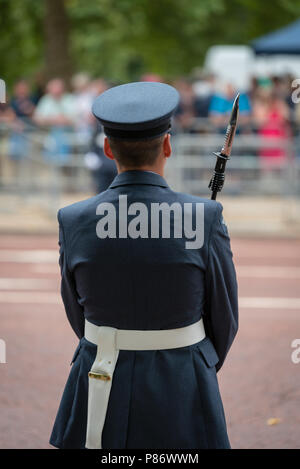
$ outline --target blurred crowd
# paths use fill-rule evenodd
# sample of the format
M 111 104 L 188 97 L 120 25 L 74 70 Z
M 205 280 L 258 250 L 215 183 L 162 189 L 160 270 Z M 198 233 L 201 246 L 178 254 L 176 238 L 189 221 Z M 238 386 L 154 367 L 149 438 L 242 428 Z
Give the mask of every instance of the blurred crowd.
M 283 76 L 274 76 L 252 79 L 248 90 L 240 92 L 239 109 L 239 116 L 237 134 L 259 136 L 259 141 L 265 144 L 257 151 L 251 151 L 252 155 L 259 156 L 265 165 L 272 167 L 280 166 L 288 156 L 285 146 L 291 138 L 300 136 L 300 105 L 293 102 L 292 97 L 294 89 L 292 85 L 294 77 L 288 74 Z M 179 131 L 190 133 L 225 133 L 229 118 L 235 97 L 240 90 L 236 90 L 231 83 L 220 82 L 212 75 L 201 79 L 191 81 L 184 79 L 175 82 L 175 86 L 179 90 L 181 97 L 181 103 L 177 113 L 176 120 Z
M 50 80 L 44 89 L 32 90 L 28 81 L 21 78 L 13 87 L 12 93 L 6 104 L 0 104 L 0 129 L 9 128 L 7 155 L 16 163 L 30 153 L 30 133 L 38 131 L 43 132 L 43 158 L 62 166 L 67 165 L 71 160 L 75 140 L 86 147 L 85 162 L 93 174 L 96 192 L 104 189 L 116 173 L 114 163 L 104 158 L 102 149 L 104 136 L 102 130 L 91 113 L 91 108 L 94 98 L 113 85 L 102 79 L 91 79 L 87 73 L 79 73 L 74 76 L 68 89 L 62 79 L 58 78 Z M 261 78 L 253 78 L 250 88 L 240 94 L 240 112 L 238 133 L 248 135 L 258 135 L 266 139 L 272 139 L 272 145 L 268 148 L 264 147 L 257 153 L 259 157 L 281 162 L 286 156 L 282 143 L 300 134 L 300 104 L 295 104 L 291 99 L 293 90 L 292 83 L 294 77 L 287 75 Z M 172 83 L 179 91 L 181 100 L 174 119 L 173 133 L 209 133 L 214 134 L 224 133 L 237 90 L 229 83 L 221 83 L 212 75 L 203 75 L 193 79 L 181 78 Z M 141 81 L 164 81 L 161 77 L 150 74 L 141 77 Z

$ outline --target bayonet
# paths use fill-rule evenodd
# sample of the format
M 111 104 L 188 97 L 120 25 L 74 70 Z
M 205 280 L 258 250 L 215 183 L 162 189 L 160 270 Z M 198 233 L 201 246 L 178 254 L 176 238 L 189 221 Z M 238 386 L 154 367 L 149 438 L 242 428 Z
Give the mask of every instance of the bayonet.
M 216 201 L 217 193 L 221 191 L 223 187 L 225 179 L 225 172 L 226 164 L 230 157 L 232 149 L 233 140 L 235 135 L 237 124 L 238 115 L 239 107 L 239 100 L 240 94 L 238 94 L 235 99 L 233 105 L 231 114 L 229 124 L 227 128 L 224 142 L 223 146 L 220 152 L 214 154 L 217 158 L 213 175 L 208 186 L 212 192 L 211 199 Z

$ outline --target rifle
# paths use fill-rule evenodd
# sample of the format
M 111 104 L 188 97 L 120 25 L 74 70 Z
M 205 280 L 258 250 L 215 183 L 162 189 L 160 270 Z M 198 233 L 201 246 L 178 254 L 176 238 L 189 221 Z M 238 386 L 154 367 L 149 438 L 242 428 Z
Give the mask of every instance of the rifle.
M 236 131 L 238 115 L 239 107 L 239 100 L 240 94 L 238 94 L 235 99 L 233 105 L 229 123 L 227 127 L 224 144 L 220 152 L 213 153 L 217 158 L 215 166 L 213 175 L 208 186 L 212 191 L 211 200 L 216 200 L 217 193 L 221 191 L 223 187 L 225 179 L 225 173 L 226 163 L 230 158 L 234 136 Z

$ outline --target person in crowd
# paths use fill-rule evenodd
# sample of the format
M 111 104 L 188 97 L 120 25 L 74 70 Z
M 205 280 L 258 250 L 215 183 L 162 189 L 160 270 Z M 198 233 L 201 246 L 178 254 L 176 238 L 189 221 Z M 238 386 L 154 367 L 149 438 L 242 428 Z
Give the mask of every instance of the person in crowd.
M 175 88 L 177 89 L 180 95 L 180 101 L 179 105 L 175 114 L 175 130 L 182 132 L 193 132 L 194 127 L 196 118 L 199 117 L 197 103 L 197 98 L 193 86 L 191 82 L 183 78 L 181 78 L 174 83 Z
M 15 113 L 16 117 L 25 123 L 31 123 L 33 114 L 35 109 L 35 102 L 33 98 L 30 93 L 30 89 L 29 85 L 27 81 L 22 79 L 15 84 L 14 88 L 14 92 L 12 97 L 10 101 L 10 105 Z
M 295 104 L 293 116 L 293 128 L 294 134 L 296 137 L 296 142 L 299 142 L 297 146 L 296 147 L 296 154 L 297 158 L 300 158 L 300 147 L 299 143 L 300 131 L 300 99 L 299 102 L 295 102 Z
M 228 122 L 228 118 L 232 108 L 234 100 L 237 94 L 237 90 L 229 82 L 219 88 L 221 91 L 215 93 L 211 100 L 209 111 L 210 120 L 215 127 L 217 129 L 223 133 L 227 126 Z M 242 92 L 240 93 L 239 108 L 239 128 L 245 125 L 249 124 L 251 116 L 251 105 L 249 97 L 247 93 Z
M 143 75 L 142 74 L 140 81 L 149 82 L 163 82 L 163 79 L 160 75 L 152 73 L 147 73 Z
M 263 138 L 264 142 L 270 141 L 270 146 L 265 147 L 260 150 L 259 155 L 265 167 L 275 167 L 281 164 L 287 156 L 286 150 L 283 147 L 290 135 L 290 121 L 289 123 L 290 113 L 289 108 L 286 102 L 272 87 L 268 88 L 261 88 L 257 91 L 253 106 L 253 120 L 258 132 Z
M 272 89 L 274 93 L 284 101 L 287 105 L 290 111 L 290 120 L 294 119 L 293 118 L 293 114 L 295 105 L 292 99 L 292 90 L 293 90 L 292 86 L 293 78 L 291 74 L 286 74 L 279 76 L 271 76 L 272 84 Z
M 297 103 L 295 103 L 295 108 L 294 115 L 295 123 L 298 129 L 298 133 L 299 132 L 300 126 L 300 101 Z
M 109 159 L 105 157 L 104 150 L 104 140 L 105 136 L 103 131 L 103 127 L 99 124 L 97 125 L 93 134 L 90 146 L 90 150 L 85 156 L 85 160 L 86 166 L 90 169 L 92 177 L 93 183 L 93 189 L 96 194 L 100 193 L 106 190 L 112 182 L 117 174 L 117 170 L 116 166 L 115 161 Z
M 16 117 L 14 112 L 10 106 L 6 103 L 0 103 L 0 137 L 1 137 L 7 133 L 7 129 L 11 129 L 15 124 L 15 121 Z M 2 184 L 2 176 L 3 178 L 2 169 L 2 158 L 0 158 L 0 175 L 1 179 L 0 183 Z M 0 142 L 2 143 L 2 138 L 1 138 Z M 2 145 L 1 145 L 0 149 L 2 150 Z
M 212 74 L 201 74 L 198 78 L 193 84 L 193 88 L 196 95 L 196 101 L 197 115 L 199 118 L 206 119 L 209 117 L 209 111 L 212 98 L 214 94 L 215 80 L 215 76 Z
M 91 112 L 91 108 L 94 97 L 94 94 L 91 85 L 91 81 L 89 75 L 85 73 L 77 73 L 72 79 L 72 87 L 74 92 L 73 96 L 74 96 L 75 107 L 76 111 L 75 116 L 75 127 L 78 135 L 83 143 L 87 143 L 90 139 L 93 131 L 94 119 Z
M 14 114 L 13 124 L 10 128 L 9 143 L 9 155 L 12 161 L 13 160 L 15 165 L 30 152 L 30 144 L 29 133 L 32 129 L 33 125 L 32 118 L 35 108 L 35 103 L 30 92 L 30 87 L 28 83 L 25 79 L 20 79 L 15 83 L 13 90 L 13 94 L 9 102 L 9 105 Z
M 106 190 L 113 180 L 117 173 L 116 165 L 114 161 L 105 157 L 103 148 L 105 135 L 104 136 L 103 128 L 99 122 L 92 115 L 93 123 L 93 132 L 88 153 L 85 156 L 85 161 L 86 165 L 91 172 L 93 184 L 93 191 L 97 194 Z M 92 82 L 91 89 L 95 97 L 102 94 L 108 87 L 106 82 L 102 79 L 97 79 Z
M 46 77 L 45 76 L 45 71 L 42 69 L 38 69 L 32 78 L 32 90 L 33 90 L 32 94 L 32 98 L 36 106 L 39 101 L 44 95 L 45 93 L 45 88 L 47 81 Z
M 12 124 L 14 121 L 16 116 L 12 108 L 6 103 L 0 103 L 0 127 L 8 126 Z
M 256 98 L 256 93 L 259 86 L 259 82 L 258 77 L 254 76 L 252 76 L 250 80 L 250 84 L 248 92 L 248 95 L 251 103 L 255 102 L 254 101 L 255 96 Z
M 93 96 L 93 98 L 101 94 L 106 90 L 107 90 L 109 86 L 108 85 L 106 81 L 102 78 L 97 78 L 93 80 L 90 85 L 90 89 Z
M 74 97 L 65 91 L 65 85 L 62 79 L 56 78 L 49 81 L 47 85 L 47 92 L 39 101 L 34 114 L 35 122 L 39 125 L 49 129 L 48 137 L 45 142 L 46 157 L 52 161 L 63 164 L 68 162 L 71 150 L 70 137 L 70 133 L 74 128 L 76 121 L 76 105 Z

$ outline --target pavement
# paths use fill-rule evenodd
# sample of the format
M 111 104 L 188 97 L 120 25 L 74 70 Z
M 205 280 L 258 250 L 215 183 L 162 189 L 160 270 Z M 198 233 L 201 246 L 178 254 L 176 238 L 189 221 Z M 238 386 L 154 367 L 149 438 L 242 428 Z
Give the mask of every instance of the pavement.
M 218 199 L 224 207 L 224 216 L 229 227 L 231 234 L 240 237 L 300 238 L 300 198 L 290 197 L 264 197 L 260 196 L 254 197 L 247 197 L 243 196 L 233 197 L 220 195 Z M 11 194 L 0 191 L 0 234 L 15 233 L 40 235 L 57 233 L 57 224 L 56 213 L 59 208 L 94 195 L 88 192 L 73 194 L 37 193 L 25 194 Z
M 273 237 L 266 238 L 233 236 L 232 244 L 239 282 L 240 324 L 239 332 L 226 361 L 218 376 L 232 448 L 300 448 L 300 364 L 294 364 L 291 359 L 293 339 L 300 339 L 300 239 Z M 0 448 L 49 448 L 48 440 L 64 386 L 70 369 L 69 365 L 77 340 L 68 324 L 59 293 L 59 281 L 57 235 L 27 232 L 19 230 L 19 234 L 0 234 L 0 338 L 6 343 L 6 363 L 0 363 Z

